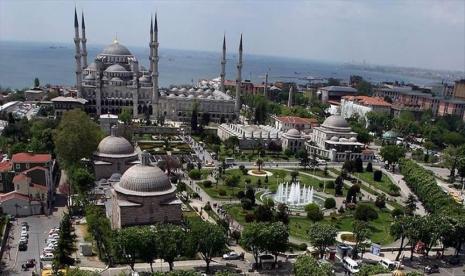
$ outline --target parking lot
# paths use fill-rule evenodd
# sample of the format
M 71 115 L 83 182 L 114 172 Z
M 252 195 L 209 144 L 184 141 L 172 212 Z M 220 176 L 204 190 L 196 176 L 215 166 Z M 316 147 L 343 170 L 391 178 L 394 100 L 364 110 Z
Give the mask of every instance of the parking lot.
M 13 221 L 10 233 L 11 238 L 9 242 L 11 249 L 10 254 L 12 265 L 10 265 L 10 271 L 11 275 L 26 275 L 30 276 L 32 271 L 39 272 L 40 256 L 44 247 L 46 246 L 45 241 L 48 236 L 48 233 L 51 228 L 59 226 L 60 218 L 56 216 L 33 216 L 31 217 L 19 218 L 15 221 Z M 22 222 L 27 222 L 29 226 L 28 232 L 29 236 L 26 251 L 19 251 L 18 249 L 21 232 L 21 226 Z M 36 267 L 30 268 L 26 271 L 22 271 L 22 265 L 31 259 L 35 259 L 37 264 Z M 45 265 L 50 262 L 44 262 Z

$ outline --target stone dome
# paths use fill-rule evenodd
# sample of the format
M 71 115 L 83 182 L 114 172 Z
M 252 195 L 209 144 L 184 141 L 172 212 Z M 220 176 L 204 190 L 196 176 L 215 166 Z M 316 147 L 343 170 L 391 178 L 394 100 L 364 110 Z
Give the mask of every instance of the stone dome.
M 152 166 L 150 163 L 150 155 L 145 150 L 141 155 L 141 164 L 137 164 L 130 167 L 122 176 L 119 185 L 123 189 L 135 192 L 151 193 L 152 192 L 161 192 L 166 191 L 172 189 L 172 186 L 168 177 L 160 168 L 156 166 Z
M 332 138 L 329 140 L 334 141 L 336 142 L 339 141 L 339 138 L 336 136 L 332 136 L 334 137 L 330 137 Z
M 136 164 L 131 167 L 123 174 L 119 183 L 119 186 L 127 190 L 138 192 L 154 192 L 165 191 L 171 189 L 171 184 L 169 179 L 167 175 L 159 168 L 155 166 L 140 164 Z
M 117 41 L 115 41 L 104 49 L 102 53 L 104 55 L 122 55 L 127 56 L 132 55 L 130 51 L 124 46 L 122 45 Z
M 130 142 L 124 138 L 112 135 L 106 137 L 99 143 L 97 152 L 101 154 L 118 155 L 123 155 L 130 154 L 134 153 L 134 149 Z
M 337 115 L 333 115 L 329 117 L 323 122 L 322 126 L 332 128 L 348 128 L 350 127 L 346 120 L 341 116 Z
M 300 137 L 300 133 L 297 129 L 291 128 L 293 129 L 290 129 L 286 132 L 287 136 L 296 137 Z
M 352 137 L 348 139 L 350 140 L 349 141 L 353 142 L 357 142 L 357 138 L 356 137 Z
M 126 67 L 125 69 L 122 65 L 118 64 L 114 64 L 110 66 L 104 71 L 107 72 L 127 72 Z
M 84 79 L 85 80 L 95 80 L 95 77 L 91 74 L 87 75 Z

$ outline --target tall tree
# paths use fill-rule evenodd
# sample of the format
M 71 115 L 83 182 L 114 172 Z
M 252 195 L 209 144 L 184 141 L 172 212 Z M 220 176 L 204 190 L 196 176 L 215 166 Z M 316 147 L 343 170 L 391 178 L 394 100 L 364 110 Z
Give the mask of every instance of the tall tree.
M 75 241 L 75 236 L 73 233 L 73 228 L 69 214 L 65 213 L 60 223 L 59 232 L 59 236 L 57 245 L 54 251 L 54 255 L 53 266 L 55 271 L 58 271 L 59 268 L 62 268 L 73 264 L 74 260 L 71 256 L 75 249 L 74 243 Z
M 275 265 L 277 262 L 277 258 L 279 254 L 284 252 L 288 249 L 289 245 L 289 232 L 288 227 L 281 222 L 273 222 L 275 223 L 268 224 L 266 228 L 267 243 L 265 245 L 266 250 L 271 252 L 275 257 Z
M 403 147 L 396 145 L 386 145 L 381 148 L 380 154 L 383 158 L 384 161 L 387 161 L 390 166 L 392 166 L 393 172 L 395 168 L 395 165 L 399 160 L 405 156 L 405 150 Z
M 59 159 L 66 168 L 67 168 L 79 162 L 83 158 L 89 158 L 96 149 L 98 144 L 102 137 L 102 133 L 99 126 L 95 123 L 83 111 L 76 109 L 64 113 L 60 123 L 53 136 L 57 154 Z
M 333 275 L 331 265 L 325 264 L 321 264 L 315 259 L 312 256 L 303 254 L 299 256 L 294 264 L 294 272 L 295 276 L 305 276 L 312 275 L 325 276 L 329 276 Z
M 333 225 L 321 223 L 314 223 L 309 230 L 309 239 L 312 245 L 318 249 L 321 258 L 323 258 L 326 248 L 334 244 L 337 232 L 337 229 Z
M 139 233 L 140 243 L 140 247 L 138 251 L 139 258 L 150 265 L 151 271 L 153 274 L 153 263 L 156 257 L 159 256 L 159 251 L 166 249 L 159 246 L 157 238 L 157 234 L 152 228 L 147 226 L 143 226 L 138 229 Z
M 139 255 L 139 250 L 143 247 L 142 242 L 142 236 L 139 227 L 126 227 L 128 228 L 123 228 L 118 231 L 116 235 L 115 243 L 116 247 L 116 253 L 119 258 L 125 263 L 130 266 L 131 270 L 134 271 L 134 267 L 136 260 Z
M 264 250 L 266 242 L 266 238 L 262 234 L 264 223 L 250 223 L 245 226 L 243 231 L 241 235 L 240 243 L 243 247 L 252 252 L 256 264 L 260 263 L 259 262 L 259 256 L 260 252 Z
M 400 239 L 400 243 L 398 253 L 396 256 L 396 261 L 398 261 L 405 246 L 405 242 L 407 231 L 410 221 L 410 217 L 409 217 L 401 215 L 397 217 L 396 217 L 393 223 L 390 228 L 390 234 L 398 240 Z
M 34 80 L 34 88 L 39 88 L 40 87 L 40 83 L 39 78 L 36 77 Z
M 197 250 L 200 254 L 206 263 L 206 273 L 209 273 L 210 269 L 210 263 L 213 257 L 219 254 L 223 251 L 225 247 L 226 239 L 225 234 L 223 230 L 220 226 L 212 224 L 208 222 L 202 222 L 197 222 L 192 224 L 191 230 L 190 234 L 193 239 L 196 246 Z
M 131 123 L 132 119 L 132 114 L 131 109 L 127 108 L 123 108 L 122 112 L 118 115 L 118 119 L 124 123 L 125 125 L 129 125 Z
M 368 237 L 369 233 L 369 227 L 368 222 L 364 221 L 356 220 L 353 223 L 353 233 L 355 241 L 355 244 L 354 249 L 352 253 L 355 258 L 357 258 L 360 251 L 362 252 L 362 257 L 363 259 L 363 255 L 366 245 L 367 247 L 366 241 Z
M 195 102 L 194 102 L 192 110 L 191 119 L 191 128 L 192 132 L 196 133 L 198 128 L 198 104 Z
M 416 197 L 412 194 L 409 194 L 409 195 L 404 203 L 405 203 L 405 213 L 409 215 L 413 215 L 415 212 L 417 208 L 417 201 Z
M 95 241 L 98 252 L 99 259 L 105 259 L 110 266 L 111 266 L 113 262 L 112 254 L 111 242 L 113 238 L 113 233 L 109 219 L 105 215 L 101 208 L 97 207 L 98 206 L 88 204 L 85 209 L 86 219 L 87 224 L 88 228 L 88 232 L 92 235 L 94 241 Z
M 158 226 L 157 231 L 157 239 L 159 250 L 159 257 L 169 264 L 170 271 L 172 271 L 174 266 L 174 262 L 175 258 L 179 256 L 183 253 L 186 236 L 185 232 L 183 230 L 180 226 L 168 224 L 163 224 Z

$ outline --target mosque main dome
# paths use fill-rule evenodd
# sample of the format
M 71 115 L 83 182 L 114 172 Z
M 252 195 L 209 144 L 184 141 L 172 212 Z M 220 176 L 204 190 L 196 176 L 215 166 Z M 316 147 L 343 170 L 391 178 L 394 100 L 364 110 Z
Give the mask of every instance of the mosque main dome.
M 97 152 L 101 154 L 118 155 L 123 155 L 130 154 L 134 153 L 134 149 L 130 142 L 124 138 L 116 136 L 111 135 L 106 137 L 99 143 Z
M 105 48 L 101 54 L 104 55 L 115 55 L 128 56 L 132 55 L 128 48 L 121 44 L 117 41 L 115 40 L 114 42 Z
M 123 174 L 119 183 L 120 187 L 127 190 L 137 192 L 160 192 L 170 190 L 172 186 L 168 177 L 160 168 L 147 164 L 136 164 L 131 167 Z
M 346 128 L 350 128 L 350 127 L 348 123 L 342 116 L 336 115 L 332 115 L 325 120 L 322 125 L 323 127 L 334 128 L 340 128 L 338 129 Z

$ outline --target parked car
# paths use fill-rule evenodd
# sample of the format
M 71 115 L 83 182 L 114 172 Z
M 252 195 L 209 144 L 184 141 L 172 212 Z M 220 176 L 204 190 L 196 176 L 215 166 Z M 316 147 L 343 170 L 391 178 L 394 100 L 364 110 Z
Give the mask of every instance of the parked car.
M 26 243 L 27 245 L 28 241 L 28 238 L 26 237 L 21 237 L 19 241 L 21 243 Z
M 351 258 L 349 257 L 344 257 L 343 260 L 343 265 L 345 269 L 351 273 L 358 273 L 360 269 L 359 264 Z
M 23 237 L 27 237 L 28 239 L 29 236 L 27 231 L 21 231 L 21 235 L 19 236 Z
M 26 251 L 28 247 L 27 244 L 28 243 L 22 243 L 20 242 L 18 247 L 19 251 Z
M 438 273 L 440 272 L 439 267 L 438 265 L 434 264 L 433 265 L 429 265 L 424 268 L 424 272 L 428 274 L 434 273 Z
M 25 262 L 25 266 L 28 268 L 34 267 L 36 264 L 36 260 L 34 259 L 30 259 Z
M 239 253 L 233 251 L 223 255 L 223 259 L 226 260 L 237 260 L 242 258 L 243 256 L 243 254 L 239 254 Z
M 54 255 L 51 253 L 45 253 L 40 256 L 40 260 L 45 261 L 52 261 L 54 259 Z
M 54 253 L 52 252 L 56 249 L 53 247 L 48 247 L 48 246 L 44 248 L 43 251 L 44 255 L 46 253 Z
M 386 258 L 384 258 L 379 261 L 379 263 L 380 265 L 390 270 L 394 270 L 398 268 L 401 268 L 400 262 L 396 261 L 392 261 Z

